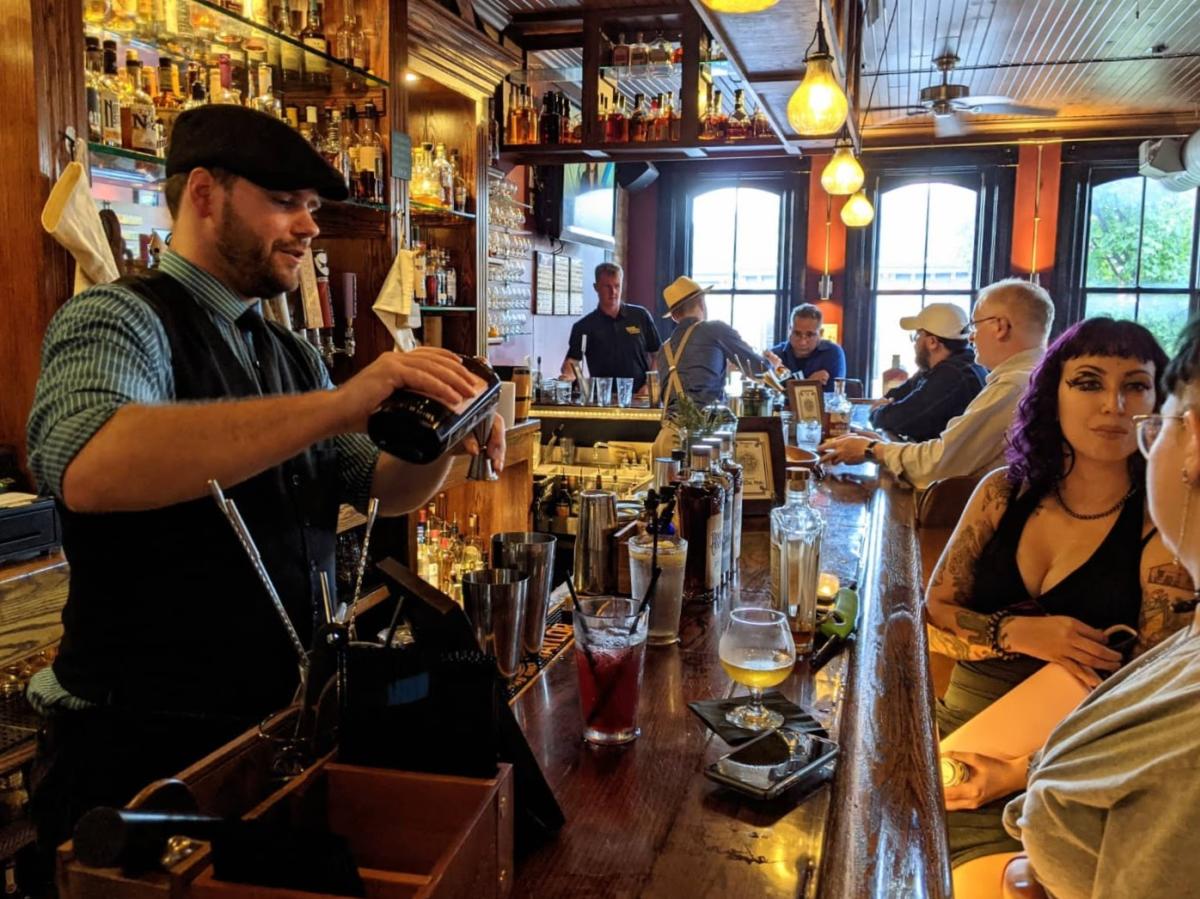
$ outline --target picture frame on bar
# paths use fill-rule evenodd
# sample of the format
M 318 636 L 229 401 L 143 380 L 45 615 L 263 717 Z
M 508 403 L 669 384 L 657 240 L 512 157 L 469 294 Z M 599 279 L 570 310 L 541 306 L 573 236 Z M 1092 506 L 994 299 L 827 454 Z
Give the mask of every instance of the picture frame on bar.
M 823 421 L 823 402 L 824 386 L 819 380 L 791 379 L 786 382 L 788 406 L 795 422 L 810 420 Z
M 777 416 L 764 417 L 743 417 L 739 419 L 734 452 L 735 460 L 743 466 L 744 481 L 743 512 L 747 515 L 766 515 L 784 497 L 785 447 L 781 418 Z

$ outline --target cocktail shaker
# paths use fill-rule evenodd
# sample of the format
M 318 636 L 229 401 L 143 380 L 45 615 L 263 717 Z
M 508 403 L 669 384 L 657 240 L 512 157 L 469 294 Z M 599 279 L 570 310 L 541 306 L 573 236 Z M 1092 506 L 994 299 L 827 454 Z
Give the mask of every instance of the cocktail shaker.
M 573 582 L 577 592 L 591 594 L 606 594 L 615 591 L 616 583 L 611 546 L 611 536 L 617 527 L 616 493 L 606 490 L 585 490 L 580 493 L 578 529 L 575 546 Z

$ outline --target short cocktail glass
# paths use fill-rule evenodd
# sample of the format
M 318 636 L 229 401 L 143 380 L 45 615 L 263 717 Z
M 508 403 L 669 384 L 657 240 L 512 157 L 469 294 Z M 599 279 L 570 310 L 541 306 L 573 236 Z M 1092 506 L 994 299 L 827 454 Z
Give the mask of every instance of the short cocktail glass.
M 749 688 L 750 701 L 727 712 L 726 719 L 737 727 L 754 731 L 777 727 L 783 724 L 784 718 L 780 713 L 767 709 L 762 702 L 763 690 L 781 684 L 791 673 L 795 660 L 795 647 L 786 615 L 776 609 L 742 607 L 733 610 L 719 644 L 719 662 L 732 680 Z

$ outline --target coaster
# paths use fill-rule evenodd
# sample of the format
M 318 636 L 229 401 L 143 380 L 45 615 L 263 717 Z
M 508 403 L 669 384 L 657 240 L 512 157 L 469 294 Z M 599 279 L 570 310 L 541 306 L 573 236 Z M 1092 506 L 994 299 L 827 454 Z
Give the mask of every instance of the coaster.
M 750 697 L 744 695 L 731 699 L 698 701 L 689 703 L 689 707 L 705 724 L 728 744 L 734 747 L 759 735 L 762 731 L 752 731 L 737 727 L 725 719 L 725 713 L 748 702 Z M 811 714 L 785 697 L 778 690 L 764 694 L 764 706 L 783 715 L 787 726 L 798 731 L 814 733 L 822 737 L 828 737 L 827 733 Z

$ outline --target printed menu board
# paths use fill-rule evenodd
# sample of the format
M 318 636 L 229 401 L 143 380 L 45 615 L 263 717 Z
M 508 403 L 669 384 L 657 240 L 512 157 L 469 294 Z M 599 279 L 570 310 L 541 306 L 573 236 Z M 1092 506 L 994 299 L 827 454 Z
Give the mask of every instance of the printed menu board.
M 573 315 L 581 315 L 584 311 L 583 278 L 582 261 L 573 257 L 570 261 L 569 274 L 569 312 Z
M 554 291 L 553 314 L 558 315 L 566 315 L 570 313 L 569 291 L 570 279 L 570 257 L 559 255 L 554 257 Z
M 535 314 L 544 315 L 553 314 L 554 273 L 553 267 L 554 257 L 550 252 L 537 251 L 535 255 L 535 301 L 534 310 Z

